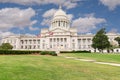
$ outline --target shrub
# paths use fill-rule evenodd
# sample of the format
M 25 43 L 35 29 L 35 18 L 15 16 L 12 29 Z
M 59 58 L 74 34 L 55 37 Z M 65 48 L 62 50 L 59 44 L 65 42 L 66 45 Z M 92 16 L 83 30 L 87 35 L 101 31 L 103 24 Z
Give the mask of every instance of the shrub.
M 57 56 L 56 52 L 52 51 L 43 51 L 39 53 L 42 55 L 48 55 Z
M 16 55 L 29 54 L 34 54 L 42 52 L 40 51 L 27 51 L 23 50 L 25 51 L 15 50 L 0 50 L 0 54 L 9 55 Z
M 43 51 L 39 53 L 42 55 L 47 55 L 49 53 L 47 51 Z
M 23 55 L 28 54 L 34 54 L 38 53 L 42 55 L 48 55 L 57 56 L 56 52 L 52 51 L 31 51 L 23 50 L 25 51 L 17 50 L 0 50 L 0 54 L 5 55 L 21 55 L 25 54 Z
M 54 51 L 50 52 L 49 54 L 53 56 L 57 56 L 57 53 Z
M 91 53 L 91 51 L 60 51 L 60 53 Z

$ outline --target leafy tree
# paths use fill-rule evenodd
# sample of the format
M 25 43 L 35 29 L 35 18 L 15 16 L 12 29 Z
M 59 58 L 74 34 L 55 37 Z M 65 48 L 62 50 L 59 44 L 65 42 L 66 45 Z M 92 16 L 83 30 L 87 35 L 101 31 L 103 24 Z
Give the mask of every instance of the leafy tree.
M 102 51 L 107 48 L 107 49 L 111 47 L 110 42 L 109 43 L 108 38 L 105 31 L 105 28 L 103 28 L 99 30 L 93 38 L 92 40 L 93 44 L 92 42 L 92 46 L 94 49 L 98 49 L 100 52 L 104 52 Z
M 2 43 L 2 46 L 1 44 L 0 49 L 6 49 L 4 50 L 12 49 L 14 47 L 9 43 Z
M 115 39 L 118 43 L 118 44 L 120 48 L 120 37 L 116 37 Z

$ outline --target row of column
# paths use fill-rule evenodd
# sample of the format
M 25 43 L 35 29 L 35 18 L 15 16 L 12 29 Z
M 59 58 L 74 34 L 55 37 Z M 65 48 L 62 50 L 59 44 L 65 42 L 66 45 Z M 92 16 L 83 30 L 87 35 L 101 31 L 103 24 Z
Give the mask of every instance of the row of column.
M 78 43 L 89 44 L 93 43 L 92 42 L 92 39 L 78 39 Z
M 89 49 L 93 47 L 91 47 L 92 43 L 92 39 L 88 38 L 84 38 L 82 39 L 78 39 L 78 48 L 81 49 Z
M 82 45 L 78 44 L 78 48 L 81 49 L 91 49 L 92 48 L 91 45 Z
M 40 49 L 40 45 L 25 45 L 23 46 L 22 44 L 21 49 Z
M 2 43 L 10 43 L 15 44 L 17 40 L 7 39 L 9 40 L 3 40 Z
M 53 48 L 58 49 L 62 49 L 67 48 L 68 44 L 67 46 L 67 38 L 50 38 L 50 44 L 49 44 L 51 49 L 52 48 L 55 49 Z
M 69 23 L 65 21 L 56 21 L 52 22 L 52 28 L 59 27 L 68 28 L 69 27 Z
M 53 42 L 67 42 L 67 38 L 50 38 L 50 43 Z
M 40 40 L 21 40 L 21 44 L 40 44 Z

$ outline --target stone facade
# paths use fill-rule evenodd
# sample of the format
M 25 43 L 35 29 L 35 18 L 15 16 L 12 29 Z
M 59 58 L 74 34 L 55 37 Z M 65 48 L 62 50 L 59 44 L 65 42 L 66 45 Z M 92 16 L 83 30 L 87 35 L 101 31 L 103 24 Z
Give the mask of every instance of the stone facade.
M 70 27 L 70 22 L 69 18 L 68 18 L 66 13 L 65 13 L 60 7 L 56 13 L 55 13 L 51 22 L 51 24 L 49 28 L 50 29 L 41 29 L 41 31 L 40 35 L 36 36 L 28 36 L 24 35 L 10 36 L 6 37 L 1 40 L 1 43 L 10 43 L 14 48 L 12 49 L 17 50 L 44 50 L 59 51 L 57 50 L 61 51 L 65 51 L 80 50 L 85 50 L 94 52 L 94 50 L 91 46 L 92 42 L 92 39 L 94 35 L 93 34 L 79 35 L 77 33 L 77 29 L 75 28 Z M 110 33 L 106 34 L 108 35 L 110 42 L 114 45 L 118 45 L 116 41 L 115 42 L 114 38 L 120 35 L 118 34 Z

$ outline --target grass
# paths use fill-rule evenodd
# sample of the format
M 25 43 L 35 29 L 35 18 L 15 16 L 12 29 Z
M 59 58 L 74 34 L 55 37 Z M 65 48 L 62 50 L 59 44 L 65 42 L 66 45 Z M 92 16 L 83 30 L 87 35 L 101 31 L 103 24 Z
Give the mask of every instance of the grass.
M 120 54 L 110 54 L 96 53 L 70 53 L 66 54 L 62 54 L 65 56 L 70 56 L 71 57 L 72 56 L 73 57 L 86 59 L 90 59 L 104 62 L 111 62 L 116 63 L 120 63 Z
M 107 65 L 102 65 L 88 62 L 84 62 L 70 59 L 68 59 L 61 57 L 48 56 L 30 55 L 4 55 L 0 56 L 0 80 L 119 80 L 120 78 L 120 67 L 109 66 Z

